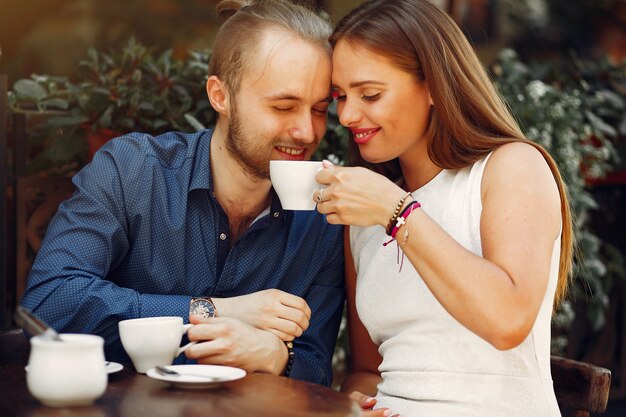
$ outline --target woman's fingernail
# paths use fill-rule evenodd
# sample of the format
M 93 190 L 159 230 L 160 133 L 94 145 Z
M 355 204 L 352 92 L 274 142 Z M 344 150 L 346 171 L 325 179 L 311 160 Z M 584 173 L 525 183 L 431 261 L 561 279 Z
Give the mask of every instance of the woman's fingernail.
M 328 160 L 325 159 L 321 162 L 323 163 L 323 167 L 327 168 L 330 167 L 334 166 L 334 164 Z
M 383 414 L 385 417 L 389 417 L 392 413 L 393 412 L 389 409 L 386 409 L 383 413 Z

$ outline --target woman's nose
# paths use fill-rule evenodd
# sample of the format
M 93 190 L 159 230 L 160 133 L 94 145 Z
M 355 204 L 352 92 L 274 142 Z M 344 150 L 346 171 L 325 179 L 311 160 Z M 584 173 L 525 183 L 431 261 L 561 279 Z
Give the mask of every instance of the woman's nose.
M 340 123 L 344 126 L 349 127 L 359 122 L 362 116 L 360 111 L 357 106 L 353 104 L 347 99 L 342 103 L 341 101 L 337 105 L 337 112 L 339 119 Z

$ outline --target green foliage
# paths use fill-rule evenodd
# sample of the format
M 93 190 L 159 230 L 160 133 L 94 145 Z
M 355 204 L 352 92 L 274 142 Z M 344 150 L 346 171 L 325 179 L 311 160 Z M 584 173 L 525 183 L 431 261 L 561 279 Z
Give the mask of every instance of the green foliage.
M 106 130 L 116 134 L 138 131 L 156 134 L 171 130 L 194 132 L 203 123 L 209 124 L 213 122 L 214 114 L 204 91 L 209 56 L 209 52 L 191 52 L 186 59 L 175 59 L 169 50 L 158 55 L 131 38 L 122 50 L 106 53 L 90 48 L 85 59 L 80 62 L 81 75 L 77 82 L 72 82 L 65 77 L 56 77 L 45 75 L 34 75 L 29 79 L 18 80 L 9 96 L 9 103 L 13 111 L 31 113 L 41 113 L 47 116 L 44 122 L 33 127 L 31 134 L 35 143 L 40 142 L 41 151 L 29 166 L 31 172 L 70 164 L 71 168 L 79 167 L 86 162 L 86 147 L 85 138 L 88 129 L 94 132 Z
M 570 201 L 573 211 L 578 251 L 575 259 L 573 284 L 570 293 L 573 300 L 586 299 L 588 303 L 588 318 L 594 330 L 602 328 L 608 304 L 608 294 L 615 278 L 623 276 L 623 268 L 614 268 L 621 263 L 620 257 L 595 235 L 588 225 L 590 211 L 599 208 L 588 188 L 589 183 L 602 177 L 617 166 L 626 153 L 620 142 L 626 135 L 626 115 L 624 111 L 626 101 L 625 66 L 614 66 L 605 61 L 598 63 L 572 61 L 568 67 L 556 67 L 552 65 L 530 65 L 523 64 L 512 50 L 503 50 L 494 69 L 496 84 L 515 115 L 528 138 L 539 143 L 547 149 L 555 159 L 567 185 Z M 567 327 L 573 318 L 566 303 L 564 313 L 556 319 L 556 326 Z

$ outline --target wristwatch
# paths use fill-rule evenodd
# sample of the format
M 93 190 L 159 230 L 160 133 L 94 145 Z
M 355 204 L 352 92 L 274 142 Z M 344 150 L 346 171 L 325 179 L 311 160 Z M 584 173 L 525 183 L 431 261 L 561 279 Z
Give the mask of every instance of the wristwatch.
M 196 316 L 202 318 L 209 318 L 217 316 L 217 310 L 214 303 L 210 297 L 193 297 L 190 301 L 189 316 Z

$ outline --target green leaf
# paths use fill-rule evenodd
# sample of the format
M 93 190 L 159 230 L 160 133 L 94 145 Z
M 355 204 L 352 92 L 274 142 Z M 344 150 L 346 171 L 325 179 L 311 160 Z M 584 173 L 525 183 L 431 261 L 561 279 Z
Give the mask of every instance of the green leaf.
M 107 129 L 111 127 L 112 121 L 113 106 L 109 106 L 102 114 L 100 117 L 98 121 L 98 125 L 102 128 L 103 128 Z
M 577 202 L 583 207 L 587 208 L 588 209 L 596 209 L 599 207 L 597 203 L 590 194 L 586 193 L 581 193 L 576 196 L 576 198 Z
M 120 117 L 117 121 L 122 128 L 127 131 L 131 130 L 135 127 L 135 122 L 132 118 L 124 116 L 126 117 Z
M 87 51 L 88 58 L 93 62 L 96 63 L 98 62 L 98 53 L 95 48 L 91 47 L 89 47 Z
M 152 124 L 152 128 L 156 131 L 158 131 L 167 127 L 167 126 L 171 124 L 167 121 L 162 119 L 155 119 Z
M 615 128 L 605 122 L 599 117 L 589 111 L 586 111 L 585 114 L 591 124 L 597 131 L 610 137 L 617 137 L 617 132 Z
M 189 113 L 185 113 L 184 116 L 185 120 L 197 131 L 203 130 L 207 128 L 206 127 L 192 115 Z
M 48 99 L 40 101 L 40 105 L 44 107 L 44 108 L 48 108 L 50 107 L 59 109 L 66 110 L 69 108 L 69 101 L 65 99 L 57 98 L 51 98 L 53 99 Z
M 625 106 L 624 103 L 624 99 L 613 91 L 604 89 L 606 90 L 600 90 L 595 93 L 609 103 L 616 109 L 623 110 Z
M 79 153 L 83 151 L 85 143 L 74 135 L 70 134 L 68 135 L 54 135 L 50 144 L 48 156 L 52 161 L 56 161 L 58 163 L 62 163 L 76 158 Z
M 14 86 L 14 90 L 19 95 L 37 100 L 41 99 L 47 96 L 48 93 L 46 89 L 35 81 L 27 79 L 23 79 L 17 81 Z
M 600 303 L 592 303 L 588 306 L 587 313 L 588 318 L 593 330 L 597 331 L 603 328 L 605 324 L 605 313 L 604 309 Z
M 84 116 L 57 116 L 52 118 L 48 119 L 48 125 L 55 127 L 61 127 L 77 125 L 87 122 L 89 119 Z

